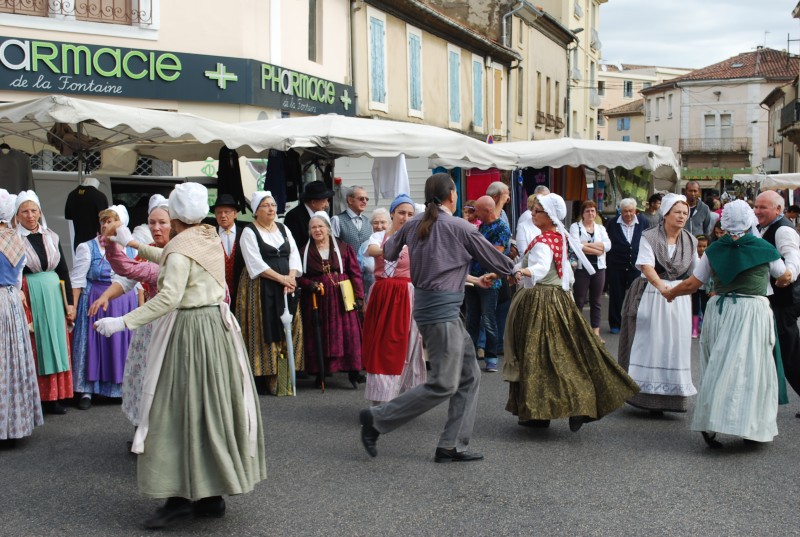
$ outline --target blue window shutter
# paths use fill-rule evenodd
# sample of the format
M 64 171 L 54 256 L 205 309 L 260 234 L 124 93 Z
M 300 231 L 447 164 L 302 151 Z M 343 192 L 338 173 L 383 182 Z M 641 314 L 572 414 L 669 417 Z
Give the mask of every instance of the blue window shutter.
M 483 128 L 483 66 L 481 62 L 477 61 L 473 61 L 473 123 L 476 128 Z
M 617 121 L 617 130 L 620 131 L 624 129 L 624 122 L 623 118 L 618 118 Z
M 370 100 L 374 102 L 386 103 L 385 69 L 384 60 L 385 55 L 384 50 L 385 45 L 384 22 L 376 18 L 370 18 L 370 57 L 372 69 L 371 76 L 371 83 Z
M 449 71 L 450 101 L 449 106 L 450 112 L 449 117 L 451 122 L 458 123 L 461 121 L 460 110 L 460 58 L 458 52 L 449 51 Z
M 624 130 L 630 130 L 630 117 L 625 117 L 624 120 Z
M 409 68 L 410 72 L 409 81 L 409 107 L 414 110 L 422 110 L 421 64 L 421 45 L 420 36 L 413 33 L 409 35 Z

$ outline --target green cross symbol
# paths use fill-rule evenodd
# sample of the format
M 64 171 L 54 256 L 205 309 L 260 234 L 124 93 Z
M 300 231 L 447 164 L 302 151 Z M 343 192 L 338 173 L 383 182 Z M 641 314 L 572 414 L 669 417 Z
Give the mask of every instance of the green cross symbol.
M 349 106 L 352 102 L 352 101 L 349 96 L 348 91 L 349 90 L 345 89 L 342 96 L 341 95 L 340 100 L 343 104 L 345 110 L 349 110 Z
M 204 72 L 205 76 L 210 79 L 216 80 L 219 88 L 225 90 L 229 81 L 234 82 L 238 81 L 238 77 L 236 74 L 227 72 L 226 67 L 221 63 L 216 63 L 216 71 L 208 70 Z
M 214 176 L 216 172 L 214 165 L 214 159 L 208 157 L 205 162 L 207 164 L 201 168 L 201 172 L 208 177 Z

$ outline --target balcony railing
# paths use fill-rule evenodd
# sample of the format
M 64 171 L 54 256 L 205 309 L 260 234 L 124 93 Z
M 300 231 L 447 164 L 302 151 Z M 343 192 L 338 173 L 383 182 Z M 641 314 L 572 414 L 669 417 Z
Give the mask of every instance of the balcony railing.
M 600 97 L 596 89 L 590 89 L 589 99 L 589 103 L 590 107 L 594 108 L 598 108 L 601 103 Z
M 726 153 L 749 152 L 751 147 L 751 139 L 746 137 L 738 138 L 730 137 L 728 138 L 689 138 L 681 139 L 679 145 L 679 151 L 682 153 L 703 153 L 708 152 L 719 153 L 728 152 Z
M 599 35 L 596 29 L 592 28 L 591 30 L 590 43 L 591 48 L 600 51 L 602 47 L 602 44 L 599 38 Z
M 781 112 L 780 131 L 792 125 L 800 120 L 800 101 L 795 100 L 788 105 L 782 108 Z
M 134 25 L 148 26 L 153 24 L 153 0 L 0 0 L 0 13 L 8 13 L 31 16 L 72 18 L 83 21 L 107 23 L 125 25 Z

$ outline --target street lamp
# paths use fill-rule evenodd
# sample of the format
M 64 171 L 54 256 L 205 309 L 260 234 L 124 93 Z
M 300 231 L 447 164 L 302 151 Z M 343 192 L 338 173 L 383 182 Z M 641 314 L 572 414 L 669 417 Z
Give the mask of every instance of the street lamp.
M 575 46 L 574 50 L 567 47 L 568 70 L 567 75 L 567 87 L 565 111 L 566 115 L 566 119 L 567 137 L 571 137 L 571 131 L 572 125 L 571 116 L 572 114 L 570 106 L 571 90 L 572 70 L 573 66 L 572 65 L 571 52 L 579 47 L 579 39 L 576 35 L 582 32 L 585 28 L 578 28 L 570 30 L 574 38 Z M 578 62 L 576 57 L 576 67 Z

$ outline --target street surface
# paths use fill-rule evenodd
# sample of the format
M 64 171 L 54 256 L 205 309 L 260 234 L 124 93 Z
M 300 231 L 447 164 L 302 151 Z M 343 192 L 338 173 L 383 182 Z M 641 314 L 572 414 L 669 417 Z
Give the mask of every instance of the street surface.
M 674 535 L 800 535 L 798 447 L 800 443 L 800 399 L 790 390 L 790 404 L 780 407 L 778 418 L 779 435 L 772 444 L 751 446 L 731 437 L 719 437 L 726 446 L 721 452 L 708 449 L 699 434 L 688 431 L 691 413 L 654 418 L 629 406 L 572 434 L 565 420 L 554 421 L 549 429 L 539 430 L 518 427 L 516 418 L 504 411 L 507 390 L 500 373 L 484 373 L 472 449 L 486 454 L 485 461 L 460 464 L 433 464 L 433 452 L 447 413 L 444 405 L 378 441 L 378 458 L 370 459 L 361 446 L 357 412 L 366 405 L 362 387 L 352 391 L 345 375 L 335 375 L 324 395 L 313 387 L 313 380 L 301 381 L 298 397 L 259 397 L 266 431 L 268 476 L 251 494 L 228 498 L 225 519 L 195 519 L 167 530 L 169 535 L 232 536 L 337 536 Z M 135 456 L 125 451 L 134 431 L 116 404 L 96 404 L 89 412 L 71 408 L 66 416 L 46 416 L 46 424 L 12 450 L 0 451 L 1 514 L 0 535 L 98 537 L 153 535 L 140 525 L 162 503 L 137 494 Z M 607 333 L 605 320 L 602 334 L 614 355 L 618 337 Z M 696 360 L 699 343 L 693 340 L 694 380 L 699 384 Z

